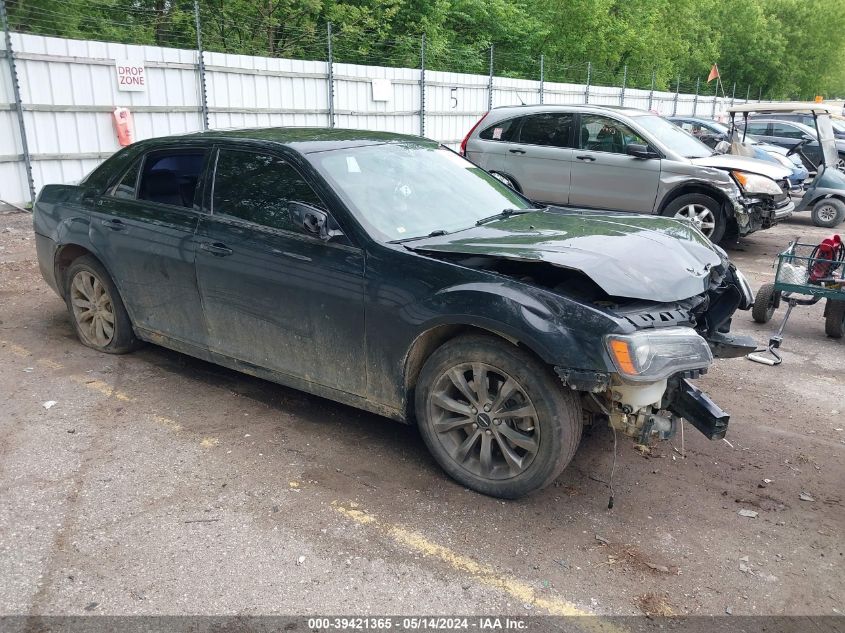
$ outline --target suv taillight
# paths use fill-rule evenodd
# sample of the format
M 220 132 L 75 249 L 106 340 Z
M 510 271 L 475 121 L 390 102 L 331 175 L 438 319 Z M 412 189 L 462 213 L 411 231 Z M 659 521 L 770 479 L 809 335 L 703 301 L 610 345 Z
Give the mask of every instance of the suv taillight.
M 467 144 L 470 137 L 476 129 L 486 117 L 490 112 L 485 112 L 482 116 L 469 131 L 461 143 L 459 151 L 460 155 L 465 157 Z

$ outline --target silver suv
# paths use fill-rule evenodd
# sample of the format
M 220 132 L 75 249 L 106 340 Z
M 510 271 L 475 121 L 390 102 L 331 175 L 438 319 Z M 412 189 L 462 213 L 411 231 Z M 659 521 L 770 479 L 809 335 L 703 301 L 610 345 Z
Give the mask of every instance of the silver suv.
M 669 121 L 657 115 L 636 109 L 599 106 L 517 106 L 497 108 L 482 116 L 461 144 L 461 153 L 515 189 L 540 203 L 654 214 L 688 219 L 715 243 L 727 235 L 740 236 L 769 227 L 790 216 L 794 206 L 788 194 L 788 170 L 780 166 L 751 158 L 717 153 Z

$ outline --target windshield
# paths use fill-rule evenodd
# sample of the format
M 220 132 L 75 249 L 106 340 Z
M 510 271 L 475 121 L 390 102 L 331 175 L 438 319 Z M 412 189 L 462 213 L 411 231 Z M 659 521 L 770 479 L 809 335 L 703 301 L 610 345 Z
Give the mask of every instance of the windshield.
M 373 237 L 382 241 L 395 241 L 427 236 L 432 232 L 443 231 L 449 233 L 474 226 L 476 222 L 507 210 L 534 208 L 530 202 L 473 164 L 448 149 L 412 144 L 389 143 L 307 154 L 308 159 L 330 183 L 356 218 Z
M 659 116 L 652 115 L 648 116 L 639 116 L 635 119 L 639 126 L 649 133 L 668 149 L 687 158 L 698 158 L 710 156 L 714 153 L 709 147 L 692 136 L 673 123 Z

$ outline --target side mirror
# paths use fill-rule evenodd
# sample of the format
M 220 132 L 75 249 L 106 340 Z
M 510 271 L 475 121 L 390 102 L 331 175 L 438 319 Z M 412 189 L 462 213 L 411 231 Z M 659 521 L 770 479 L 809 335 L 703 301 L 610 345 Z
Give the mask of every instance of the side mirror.
M 647 159 L 657 158 L 660 156 L 645 144 L 636 144 L 632 143 L 627 145 L 626 150 L 627 154 L 638 158 Z
M 717 154 L 726 154 L 730 152 L 731 146 L 729 142 L 722 140 L 716 144 L 714 149 Z
M 813 137 L 807 134 L 802 134 L 802 140 L 806 141 L 810 141 L 814 140 Z
M 305 231 L 319 238 L 327 241 L 335 237 L 343 235 L 342 231 L 338 229 L 329 228 L 330 218 L 326 212 L 310 205 L 300 202 L 289 202 L 288 209 L 293 223 L 298 226 L 302 227 Z

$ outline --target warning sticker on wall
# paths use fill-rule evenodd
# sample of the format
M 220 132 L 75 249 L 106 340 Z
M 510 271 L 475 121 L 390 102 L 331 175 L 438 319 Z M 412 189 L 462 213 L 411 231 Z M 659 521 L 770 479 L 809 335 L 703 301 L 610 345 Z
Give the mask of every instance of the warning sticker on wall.
M 118 90 L 123 91 L 145 91 L 147 83 L 145 69 L 143 62 L 120 60 L 116 60 L 116 65 Z

